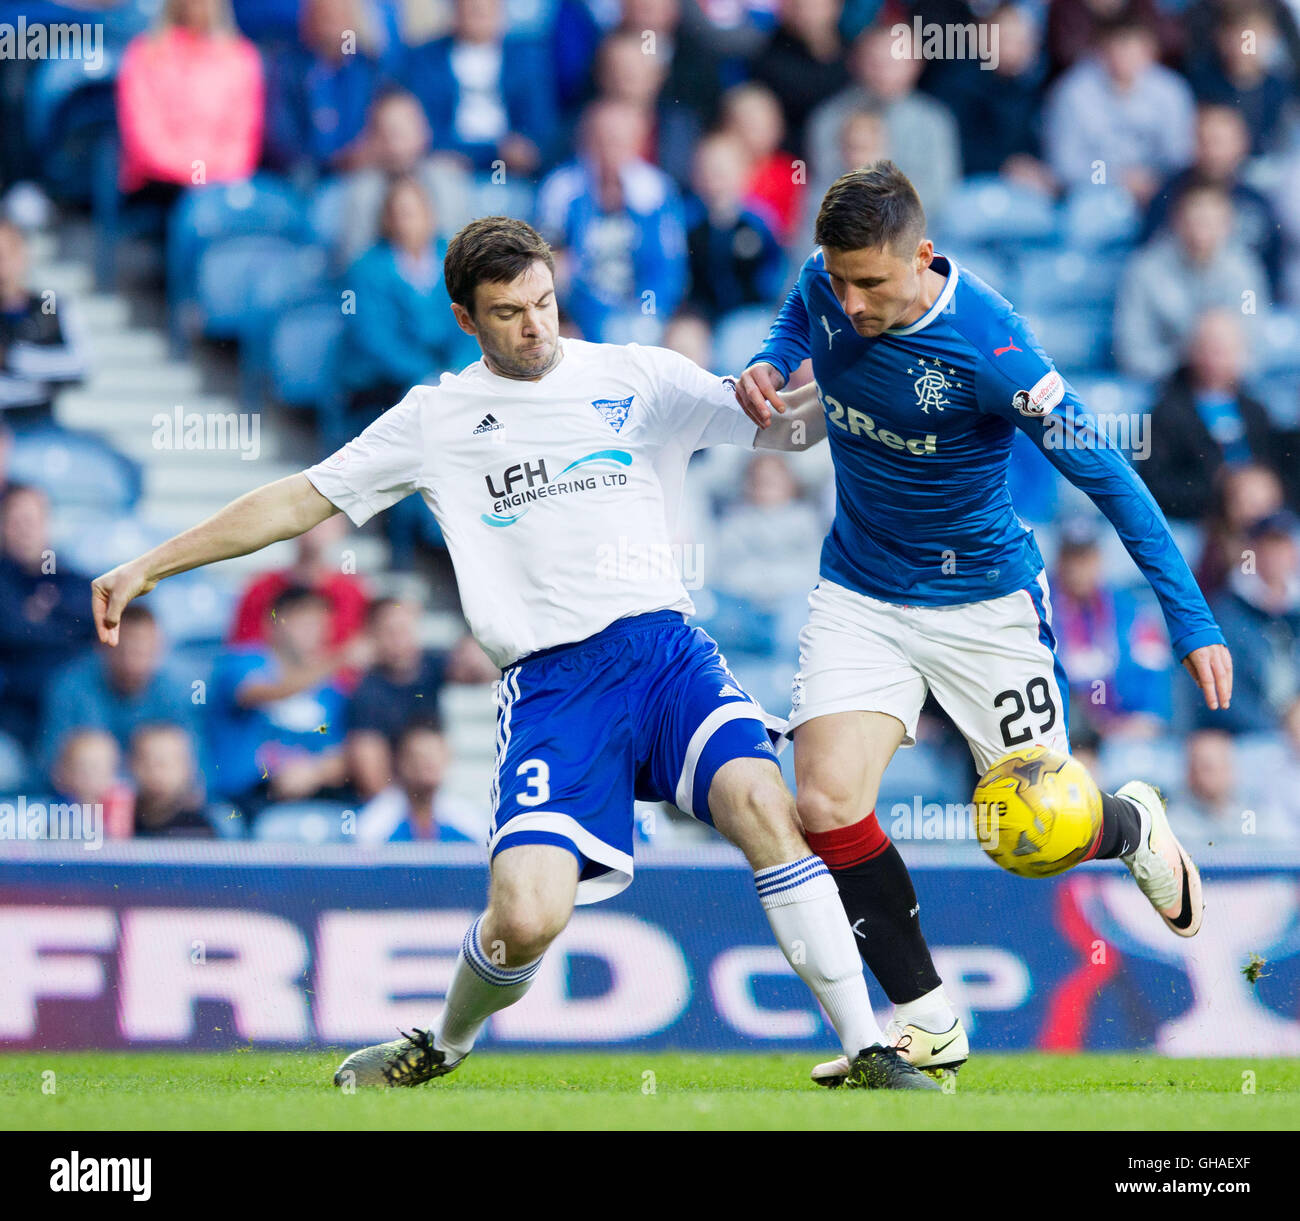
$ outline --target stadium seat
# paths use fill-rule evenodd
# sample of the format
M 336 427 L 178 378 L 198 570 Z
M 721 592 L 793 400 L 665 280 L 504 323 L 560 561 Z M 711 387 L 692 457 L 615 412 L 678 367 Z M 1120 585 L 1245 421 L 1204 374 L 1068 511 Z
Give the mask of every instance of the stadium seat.
M 1054 363 L 1068 379 L 1072 370 L 1106 367 L 1110 365 L 1111 316 L 1108 310 L 1069 309 L 1041 313 L 1025 311 L 1032 329 L 1044 350 L 1051 354 Z
M 343 841 L 343 814 L 353 808 L 342 802 L 320 801 L 282 802 L 268 806 L 259 814 L 254 825 L 253 838 L 263 842 L 318 844 Z
M 1122 256 L 1090 254 L 1080 250 L 1064 250 L 1026 251 L 1018 258 L 1017 291 L 1014 302 L 1018 310 L 1035 313 L 1077 308 L 1101 309 L 1109 312 L 1113 306 L 1122 267 Z
M 93 150 L 104 134 L 116 132 L 114 81 L 121 58 L 116 48 L 105 45 L 101 65 L 94 71 L 86 59 L 46 59 L 29 76 L 25 91 L 25 124 L 28 146 L 39 154 L 43 180 L 51 195 L 60 200 L 83 205 L 92 200 L 93 180 L 86 167 L 94 164 Z
M 1138 740 L 1112 738 L 1103 740 L 1099 753 L 1099 785 L 1108 792 L 1138 776 L 1168 793 L 1178 787 L 1183 771 L 1183 752 L 1178 740 L 1171 737 L 1163 738 Z
M 303 199 L 291 186 L 269 175 L 259 174 L 250 179 L 226 184 L 195 187 L 186 192 L 173 211 L 168 233 L 167 260 L 168 301 L 172 316 L 174 338 L 184 341 L 187 313 L 193 309 L 199 263 L 206 248 L 220 239 L 248 235 L 275 236 L 305 243 L 311 237 Z
M 164 528 L 151 527 L 129 514 L 115 515 L 80 504 L 69 511 L 56 512 L 53 532 L 60 560 L 74 571 L 98 573 L 131 559 L 165 540 L 172 532 Z
M 238 594 L 229 584 L 209 579 L 197 573 L 187 573 L 161 583 L 147 597 L 147 602 L 170 641 L 179 645 L 218 643 L 222 641 L 232 621 Z
M 250 331 L 254 289 L 259 280 L 290 260 L 301 247 L 294 240 L 274 235 L 249 234 L 219 239 L 205 248 L 198 263 L 195 290 L 198 312 L 197 321 L 202 334 L 210 338 L 234 339 Z
M 1119 187 L 1091 186 L 1078 188 L 1068 196 L 1063 205 L 1064 231 L 1064 245 L 1074 250 L 1089 251 L 1131 246 L 1137 238 L 1141 225 L 1141 215 L 1131 196 Z
M 954 258 L 960 268 L 971 273 L 986 283 L 996 291 L 1018 305 L 1020 298 L 1013 263 L 994 250 L 975 246 L 964 248 L 958 245 L 945 245 L 936 252 Z
M 331 248 L 337 244 L 341 236 L 344 222 L 343 206 L 347 187 L 344 179 L 337 178 L 319 184 L 312 194 L 307 207 L 308 221 L 314 241 Z
M 15 437 L 8 476 L 15 482 L 31 483 L 44 488 L 55 506 L 85 506 L 108 512 L 124 512 L 137 504 L 141 491 L 141 474 L 139 466 L 93 433 L 50 427 L 22 433 Z
M 1300 312 L 1283 309 L 1273 309 L 1252 328 L 1253 336 L 1254 362 L 1262 376 L 1282 371 L 1291 372 L 1300 371 Z
M 1121 413 L 1148 413 L 1153 405 L 1157 388 L 1154 384 L 1140 379 L 1092 370 L 1084 370 L 1077 373 L 1067 375 L 1067 379 L 1085 405 L 1096 415 L 1113 415 Z
M 721 374 L 740 374 L 763 345 L 775 314 L 773 306 L 761 305 L 736 310 L 720 319 L 715 328 L 712 357 L 714 372 Z
M 1057 240 L 1059 225 L 1056 211 L 1050 197 L 1014 185 L 999 177 L 979 176 L 961 182 L 935 220 L 934 232 L 942 236 L 942 242 L 970 246 L 1006 246 L 1019 249 L 1028 244 L 1047 245 Z M 940 239 L 936 238 L 936 245 L 943 249 Z
M 245 400 L 250 406 L 260 406 L 269 371 L 271 338 L 276 320 L 288 307 L 324 298 L 330 284 L 328 269 L 329 252 L 321 245 L 291 246 L 252 268 L 245 308 L 240 327 L 240 372 Z
M 337 382 L 332 373 L 335 347 L 344 325 L 344 318 L 337 299 L 324 299 L 287 308 L 280 316 L 274 327 L 271 339 L 270 362 L 272 390 L 278 401 L 292 406 L 311 407 L 329 413 L 337 406 L 333 397 Z

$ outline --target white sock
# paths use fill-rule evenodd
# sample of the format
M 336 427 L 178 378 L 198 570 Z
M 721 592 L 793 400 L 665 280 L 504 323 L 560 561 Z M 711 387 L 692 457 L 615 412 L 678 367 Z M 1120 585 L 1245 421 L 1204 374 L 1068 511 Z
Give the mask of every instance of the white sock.
M 810 855 L 793 862 L 755 871 L 755 885 L 779 946 L 797 975 L 807 984 L 825 1010 L 850 1061 L 864 1048 L 886 1042 L 872 1010 L 859 953 L 833 878 L 820 857 Z
M 894 1009 L 894 1020 L 913 1025 L 932 1033 L 942 1033 L 950 1029 L 957 1019 L 956 1013 L 942 985 L 912 1001 L 896 1005 Z
M 468 1054 L 488 1017 L 521 999 L 528 990 L 542 961 L 541 957 L 523 966 L 508 968 L 494 964 L 482 950 L 479 939 L 481 914 L 466 933 L 443 1010 L 433 1029 L 434 1045 L 456 1061 Z

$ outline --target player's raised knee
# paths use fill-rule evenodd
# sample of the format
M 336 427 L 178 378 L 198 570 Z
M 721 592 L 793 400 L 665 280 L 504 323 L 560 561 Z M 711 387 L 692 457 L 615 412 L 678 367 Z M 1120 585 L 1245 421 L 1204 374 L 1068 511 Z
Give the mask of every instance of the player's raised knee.
M 570 911 L 554 908 L 548 910 L 508 902 L 491 906 L 484 921 L 481 935 L 484 952 L 503 959 L 499 965 L 513 967 L 534 961 L 542 955 L 567 924 Z

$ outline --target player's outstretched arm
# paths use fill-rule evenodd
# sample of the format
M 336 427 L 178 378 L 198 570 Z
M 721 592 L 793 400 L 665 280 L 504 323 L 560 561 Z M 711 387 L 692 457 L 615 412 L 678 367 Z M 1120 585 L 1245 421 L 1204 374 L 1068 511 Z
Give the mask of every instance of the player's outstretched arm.
M 259 550 L 275 542 L 301 535 L 339 510 L 314 487 L 302 472 L 265 485 L 238 498 L 206 520 L 92 581 L 92 612 L 100 642 L 116 646 L 121 612 L 132 599 L 150 591 L 164 578 L 205 565 Z

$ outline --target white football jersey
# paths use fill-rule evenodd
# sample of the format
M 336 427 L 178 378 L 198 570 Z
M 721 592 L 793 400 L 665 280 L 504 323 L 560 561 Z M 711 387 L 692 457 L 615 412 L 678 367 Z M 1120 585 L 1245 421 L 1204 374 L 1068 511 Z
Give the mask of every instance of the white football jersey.
M 458 374 L 444 374 L 437 386 L 417 386 L 333 456 L 305 472 L 315 487 L 358 525 L 412 493 L 420 493 L 437 519 L 456 572 L 462 603 L 471 631 L 497 666 L 504 666 L 533 651 L 585 639 L 620 618 L 666 609 L 694 612 L 671 544 L 686 468 L 693 451 L 718 443 L 752 446 L 757 431 L 736 403 L 731 380 L 710 374 L 685 357 L 664 348 L 590 343 L 562 337 L 563 358 L 538 382 L 509 379 L 493 374 L 481 360 Z

